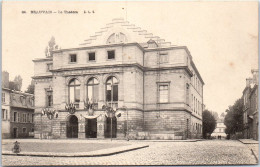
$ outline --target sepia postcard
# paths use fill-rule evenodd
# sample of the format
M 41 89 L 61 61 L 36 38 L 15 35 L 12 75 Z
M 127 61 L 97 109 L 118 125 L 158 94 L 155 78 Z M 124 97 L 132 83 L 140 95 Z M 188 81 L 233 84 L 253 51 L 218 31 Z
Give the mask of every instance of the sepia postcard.
M 259 156 L 258 147 L 259 133 L 258 102 L 258 1 L 77 1 L 7 1 L 2 1 L 2 91 L 1 95 L 2 161 L 2 166 L 40 166 L 147 165 L 196 165 L 257 165 Z

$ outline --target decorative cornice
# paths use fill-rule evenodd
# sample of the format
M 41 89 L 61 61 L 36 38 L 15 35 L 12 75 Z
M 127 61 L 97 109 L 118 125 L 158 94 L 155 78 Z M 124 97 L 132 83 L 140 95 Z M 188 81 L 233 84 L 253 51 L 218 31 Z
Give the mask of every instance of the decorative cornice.
M 182 69 L 186 71 L 190 76 L 192 76 L 192 72 L 190 70 L 187 66 L 183 66 L 167 67 L 154 68 L 150 67 L 144 67 L 138 63 L 133 63 L 135 64 L 125 64 L 107 65 L 101 66 L 83 67 L 66 68 L 54 69 L 50 71 L 53 72 L 64 72 L 68 71 L 85 70 L 93 70 L 97 69 L 114 68 L 122 68 L 133 67 L 137 68 L 143 72 L 161 71 L 172 70 L 177 70 Z M 42 76 L 37 76 L 31 77 L 34 79 L 38 79 L 51 78 L 54 76 L 52 75 L 46 75 Z M 77 73 L 77 75 L 81 75 L 83 73 Z
M 33 76 L 32 79 L 38 79 L 51 78 L 54 76 L 52 75 L 44 75 L 42 76 Z
M 49 61 L 53 61 L 52 57 L 50 58 L 43 58 L 31 60 L 34 62 L 42 62 Z
M 52 51 L 53 53 L 57 53 L 69 51 L 82 50 L 92 49 L 103 48 L 111 47 L 126 46 L 135 46 L 139 47 L 142 51 L 144 51 L 143 47 L 140 44 L 136 43 L 118 43 L 120 44 L 115 44 L 103 45 L 89 46 L 85 47 L 71 48 L 67 49 L 63 49 Z

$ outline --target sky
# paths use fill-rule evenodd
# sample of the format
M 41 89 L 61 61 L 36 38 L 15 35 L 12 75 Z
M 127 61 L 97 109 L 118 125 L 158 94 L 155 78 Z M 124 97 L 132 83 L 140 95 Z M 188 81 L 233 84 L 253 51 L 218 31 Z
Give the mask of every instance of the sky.
M 31 78 L 34 74 L 34 68 L 33 59 L 45 57 L 44 51 L 51 37 L 54 36 L 58 45 L 62 48 L 72 48 L 83 42 L 86 39 L 115 18 L 123 18 L 141 28 L 172 43 L 174 45 L 187 46 L 192 56 L 193 60 L 205 83 L 204 88 L 204 103 L 209 110 L 221 113 L 227 109 L 229 105 L 233 105 L 236 100 L 242 96 L 242 92 L 246 84 L 246 78 L 251 77 L 251 69 L 258 69 L 258 5 L 257 1 L 251 2 L 240 1 L 220 2 L 209 2 L 205 1 L 193 2 L 175 2 L 171 1 L 157 2 L 142 2 L 138 1 L 132 2 L 128 1 L 124 2 L 103 2 L 99 1 L 79 2 L 32 2 L 11 1 L 7 2 L 3 2 L 2 17 L 2 70 L 9 71 L 11 81 L 17 75 L 21 75 L 23 82 L 22 90 L 26 90 L 31 81 Z M 79 14 L 30 14 L 32 10 L 37 11 L 41 10 L 64 11 L 79 11 Z M 94 11 L 95 13 L 88 14 L 88 11 Z M 22 14 L 23 10 L 27 14 Z

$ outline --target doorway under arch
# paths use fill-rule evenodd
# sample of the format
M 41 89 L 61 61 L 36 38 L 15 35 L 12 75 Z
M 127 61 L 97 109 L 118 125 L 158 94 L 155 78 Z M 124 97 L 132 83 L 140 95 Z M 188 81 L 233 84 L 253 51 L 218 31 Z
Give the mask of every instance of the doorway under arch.
M 85 132 L 86 138 L 97 138 L 97 118 L 93 119 L 85 119 L 86 124 L 85 125 Z
M 72 115 L 68 118 L 67 123 L 67 138 L 78 138 L 78 118 L 74 115 Z

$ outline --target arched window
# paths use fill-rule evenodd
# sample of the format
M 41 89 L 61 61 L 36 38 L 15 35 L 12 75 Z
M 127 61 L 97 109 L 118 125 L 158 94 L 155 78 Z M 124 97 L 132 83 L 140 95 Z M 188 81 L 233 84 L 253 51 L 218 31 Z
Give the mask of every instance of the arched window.
M 117 108 L 118 102 L 118 81 L 116 77 L 112 76 L 111 76 L 107 79 L 106 84 L 106 101 L 109 103 L 107 104 L 113 107 L 113 108 Z
M 98 103 L 99 95 L 99 83 L 97 79 L 93 77 L 89 79 L 87 83 L 87 101 L 95 102 L 93 103 L 96 104 Z
M 80 101 L 80 84 L 78 80 L 74 78 L 75 79 L 72 79 L 69 83 L 69 102 L 72 103 L 79 103 Z
M 121 32 L 117 33 L 114 33 L 109 36 L 106 43 L 108 44 L 117 43 L 122 43 L 127 42 L 127 40 L 126 35 Z

